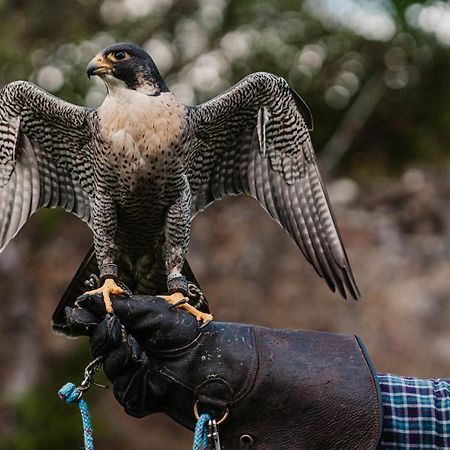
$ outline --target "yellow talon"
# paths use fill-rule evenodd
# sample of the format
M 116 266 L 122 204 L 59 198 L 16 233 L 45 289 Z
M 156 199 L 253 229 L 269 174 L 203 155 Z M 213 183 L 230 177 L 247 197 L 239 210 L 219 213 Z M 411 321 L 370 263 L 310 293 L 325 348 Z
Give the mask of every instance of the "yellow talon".
M 180 308 L 183 309 L 193 315 L 199 321 L 208 322 L 213 320 L 213 316 L 210 314 L 201 312 L 191 305 L 186 302 L 188 302 L 188 298 L 184 296 L 181 292 L 176 292 L 168 296 L 164 295 L 156 295 L 163 299 L 172 305 L 175 305 Z M 185 303 L 179 303 L 183 301 L 184 299 Z
M 82 297 L 89 296 L 97 294 L 102 294 L 105 305 L 106 310 L 108 314 L 113 314 L 113 309 L 111 300 L 110 296 L 111 294 L 116 295 L 120 295 L 124 294 L 124 290 L 117 285 L 114 279 L 108 278 L 104 280 L 104 285 L 97 289 L 85 292 Z

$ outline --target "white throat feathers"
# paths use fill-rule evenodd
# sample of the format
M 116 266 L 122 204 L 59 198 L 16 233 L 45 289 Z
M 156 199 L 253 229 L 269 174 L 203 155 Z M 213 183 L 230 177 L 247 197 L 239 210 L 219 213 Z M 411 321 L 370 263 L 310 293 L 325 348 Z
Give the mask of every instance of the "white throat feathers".
M 113 157 L 126 158 L 134 165 L 136 169 L 145 166 L 151 156 L 158 154 L 167 149 L 181 137 L 186 110 L 184 105 L 180 104 L 172 93 L 164 92 L 156 96 L 147 95 L 137 90 L 131 90 L 117 83 L 110 90 L 102 105 L 98 109 L 98 115 L 100 120 L 101 130 L 104 138 L 109 145 Z

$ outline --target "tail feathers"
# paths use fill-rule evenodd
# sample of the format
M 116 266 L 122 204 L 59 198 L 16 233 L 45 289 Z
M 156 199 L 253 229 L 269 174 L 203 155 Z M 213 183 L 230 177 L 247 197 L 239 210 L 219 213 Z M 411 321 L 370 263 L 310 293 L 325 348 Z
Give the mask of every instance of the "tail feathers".
M 88 289 L 84 282 L 93 274 L 99 275 L 99 271 L 93 245 L 92 245 L 79 267 L 73 278 L 62 297 L 52 316 L 52 324 L 54 331 L 60 332 L 64 332 L 66 323 L 65 308 L 68 306 L 74 306 L 76 299 Z
M 90 278 L 92 274 L 99 276 L 99 271 L 93 244 L 79 267 L 72 280 L 63 295 L 52 317 L 52 324 L 54 332 L 66 333 L 66 323 L 65 308 L 74 306 L 76 299 L 89 289 L 84 282 Z M 196 286 L 200 287 L 198 282 L 186 259 L 181 273 L 190 281 L 193 282 Z M 198 309 L 205 313 L 209 313 L 208 301 L 203 297 L 201 305 Z M 162 294 L 165 292 L 141 292 L 141 294 L 146 294 L 151 295 Z

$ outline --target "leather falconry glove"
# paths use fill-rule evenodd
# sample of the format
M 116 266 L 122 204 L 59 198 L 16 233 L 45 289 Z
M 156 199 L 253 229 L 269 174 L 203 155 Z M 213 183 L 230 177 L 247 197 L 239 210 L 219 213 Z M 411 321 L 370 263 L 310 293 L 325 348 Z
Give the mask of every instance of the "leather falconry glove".
M 375 373 L 360 340 L 354 336 L 319 332 L 278 330 L 237 323 L 212 322 L 202 328 L 193 316 L 178 308 L 172 308 L 163 300 L 156 297 L 137 296 L 113 302 L 115 315 L 105 315 L 103 302 L 100 297 L 77 308 L 66 308 L 67 327 L 63 332 L 74 335 L 89 335 L 93 356 L 105 355 L 103 369 L 113 385 L 114 395 L 129 415 L 140 417 L 156 412 L 164 412 L 182 425 L 193 430 L 196 422 L 195 412 L 212 414 L 218 422 L 225 417 L 219 428 L 222 450 L 270 450 L 281 448 L 286 450 L 345 449 L 371 450 L 377 447 L 381 436 L 382 411 Z

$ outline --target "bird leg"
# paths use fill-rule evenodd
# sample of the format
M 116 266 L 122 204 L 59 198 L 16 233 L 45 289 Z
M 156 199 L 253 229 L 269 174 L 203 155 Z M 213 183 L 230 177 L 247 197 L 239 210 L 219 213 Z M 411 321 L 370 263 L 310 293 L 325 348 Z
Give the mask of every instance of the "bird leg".
M 111 300 L 110 296 L 111 294 L 116 295 L 121 295 L 125 293 L 123 289 L 117 285 L 113 278 L 106 278 L 103 285 L 97 289 L 85 292 L 82 296 L 79 297 L 77 301 L 82 300 L 96 294 L 102 294 L 106 310 L 108 314 L 113 314 L 113 309 Z
M 170 295 L 156 295 L 169 303 L 174 307 L 178 307 L 185 310 L 191 314 L 198 320 L 196 321 L 209 322 L 213 320 L 213 316 L 210 314 L 204 313 L 198 310 L 194 307 L 188 303 L 188 298 L 181 292 L 175 292 Z
M 179 196 L 175 202 L 169 207 L 166 217 L 164 252 L 167 271 L 167 286 L 169 295 L 157 295 L 174 306 L 178 306 L 193 315 L 198 321 L 209 322 L 213 319 L 212 315 L 207 313 L 203 313 L 188 303 L 189 299 L 189 288 L 187 279 L 181 273 L 188 247 L 190 233 L 191 211 L 191 190 L 185 173 L 181 171 L 177 176 L 173 178 L 173 184 L 172 188 L 179 191 Z

